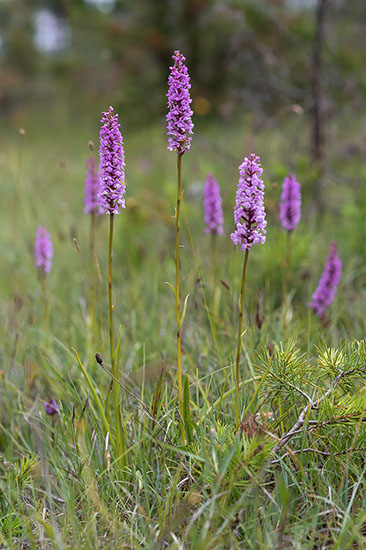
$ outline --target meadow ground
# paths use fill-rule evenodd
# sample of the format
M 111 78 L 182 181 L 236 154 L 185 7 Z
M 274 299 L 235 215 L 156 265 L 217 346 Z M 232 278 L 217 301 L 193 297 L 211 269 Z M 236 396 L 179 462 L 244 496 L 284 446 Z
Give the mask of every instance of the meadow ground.
M 175 155 L 167 150 L 164 122 L 137 131 L 122 123 L 126 156 L 126 209 L 115 219 L 114 258 L 115 337 L 121 324 L 119 360 L 121 411 L 125 450 L 121 459 L 113 450 L 115 420 L 110 401 L 110 375 L 95 361 L 95 352 L 100 352 L 109 371 L 107 278 L 108 217 L 97 218 L 96 317 L 90 319 L 89 217 L 83 214 L 84 173 L 90 138 L 98 149 L 99 116 L 75 124 L 31 119 L 22 136 L 15 125 L 1 128 L 0 141 L 0 238 L 2 273 L 0 287 L 1 342 L 0 491 L 0 540 L 3 548 L 222 548 L 363 548 L 366 544 L 365 473 L 366 347 L 361 341 L 365 334 L 366 194 L 362 119 L 340 113 L 328 127 L 329 151 L 323 182 L 324 206 L 317 210 L 314 192 L 320 175 L 309 159 L 306 115 L 290 110 L 262 123 L 245 116 L 234 124 L 196 122 L 191 151 L 183 157 L 184 202 L 181 231 L 181 297 L 189 295 L 182 336 L 183 370 L 190 377 L 185 389 L 187 445 L 181 443 L 176 382 L 175 297 L 168 283 L 174 284 L 176 173 Z M 239 293 L 243 253 L 230 241 L 239 165 L 252 150 L 261 155 L 268 223 L 266 244 L 253 247 L 249 258 L 241 369 L 241 430 L 235 430 L 235 359 Z M 286 236 L 277 219 L 283 177 L 292 170 L 302 184 L 303 216 L 293 239 L 288 295 L 283 296 Z M 332 240 L 337 241 L 344 272 L 327 323 L 321 323 L 306 306 L 316 287 Z M 226 233 L 216 239 L 216 252 L 204 230 L 201 187 L 208 172 L 214 172 L 222 189 Z M 34 264 L 34 235 L 39 223 L 48 228 L 54 243 L 53 264 L 43 292 Z M 48 416 L 43 405 L 49 399 L 56 399 L 60 412 Z M 304 410 L 303 421 L 288 442 L 283 440 Z M 83 371 L 72 348 L 79 354 Z

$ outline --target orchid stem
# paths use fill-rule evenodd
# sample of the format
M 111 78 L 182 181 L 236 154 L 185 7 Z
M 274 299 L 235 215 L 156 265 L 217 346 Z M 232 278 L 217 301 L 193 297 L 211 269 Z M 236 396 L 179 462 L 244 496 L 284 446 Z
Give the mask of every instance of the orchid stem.
M 48 296 L 46 280 L 46 274 L 41 272 L 40 276 L 41 288 L 42 293 L 43 311 L 43 327 L 45 332 L 47 332 L 49 328 L 49 313 Z
M 111 365 L 111 369 L 113 377 L 113 398 L 116 427 L 116 435 L 117 459 L 119 464 L 123 453 L 122 437 L 120 419 L 119 394 L 119 385 L 114 381 L 119 379 L 118 374 L 118 366 L 115 362 L 113 338 L 113 312 L 112 289 L 112 267 L 113 245 L 114 213 L 110 213 L 109 251 L 108 274 L 108 286 L 109 308 L 109 327 L 110 343 Z
M 217 234 L 212 232 L 211 237 L 211 259 L 212 279 L 212 283 L 213 305 L 213 310 L 215 315 L 217 314 L 218 306 L 218 289 L 216 284 L 217 278 Z
M 286 231 L 286 247 L 285 266 L 283 292 L 283 300 L 284 304 L 286 304 L 288 299 L 288 292 L 290 275 L 291 265 L 291 233 L 290 231 Z
M 181 335 L 180 312 L 180 285 L 179 270 L 180 266 L 179 255 L 180 209 L 182 196 L 181 175 L 181 166 L 182 154 L 177 152 L 177 166 L 178 186 L 177 193 L 176 218 L 176 289 L 176 312 L 177 334 L 177 365 L 178 387 L 178 391 L 179 407 L 181 419 L 181 434 L 183 443 L 185 443 L 185 433 L 182 420 L 183 418 L 183 398 L 182 377 L 181 354 Z
M 243 265 L 240 299 L 239 310 L 238 335 L 237 349 L 236 358 L 236 394 L 235 398 L 236 418 L 236 428 L 238 431 L 240 423 L 239 402 L 240 371 L 239 369 L 241 352 L 242 328 L 243 309 L 245 292 L 246 275 L 246 271 L 249 253 L 249 250 L 246 250 Z
M 89 257 L 89 313 L 92 330 L 93 335 L 96 336 L 95 317 L 95 283 L 96 285 L 95 276 L 95 245 L 96 223 L 96 213 L 94 208 L 91 214 L 90 228 Z

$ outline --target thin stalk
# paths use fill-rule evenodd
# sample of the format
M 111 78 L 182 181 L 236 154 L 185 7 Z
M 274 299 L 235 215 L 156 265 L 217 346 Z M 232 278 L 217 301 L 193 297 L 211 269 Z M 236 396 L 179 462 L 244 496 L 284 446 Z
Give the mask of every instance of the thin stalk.
M 45 332 L 49 331 L 48 330 L 49 323 L 48 302 L 47 290 L 46 279 L 46 274 L 42 272 L 40 274 L 41 290 L 42 294 L 43 310 L 43 327 Z
M 217 314 L 218 306 L 218 289 L 216 284 L 217 276 L 217 234 L 212 232 L 211 237 L 211 259 L 212 281 L 213 305 L 213 310 L 215 315 Z
M 289 284 L 291 267 L 291 231 L 286 231 L 286 243 L 285 264 L 283 282 L 283 303 L 286 304 L 287 302 Z
M 179 269 L 180 265 L 179 258 L 179 246 L 180 218 L 180 208 L 182 196 L 181 175 L 181 164 L 182 154 L 177 152 L 177 166 L 178 186 L 177 193 L 176 218 L 176 258 L 175 256 L 176 264 L 176 312 L 177 334 L 177 359 L 178 391 L 179 405 L 181 420 L 183 417 L 183 397 L 182 378 L 181 355 L 181 337 L 180 314 L 180 286 Z M 181 424 L 182 440 L 185 441 L 185 434 L 182 421 Z
M 289 292 L 291 277 L 291 235 L 292 231 L 286 231 L 286 243 L 285 260 L 283 268 L 283 282 L 282 315 L 282 326 L 284 338 L 288 337 L 288 328 L 289 316 L 288 316 L 290 301 L 289 296 Z
M 110 351 L 111 359 L 111 369 L 114 379 L 118 380 L 118 367 L 115 362 L 113 338 L 113 312 L 112 289 L 112 267 L 113 245 L 114 213 L 110 213 L 110 218 L 109 247 L 108 275 L 109 321 Z M 123 448 L 121 437 L 120 415 L 119 400 L 119 385 L 113 381 L 113 399 L 115 416 L 116 430 L 117 461 L 118 463 L 121 456 L 122 456 Z
M 249 253 L 249 250 L 246 250 L 243 265 L 240 300 L 239 309 L 238 336 L 236 359 L 236 397 L 235 401 L 236 413 L 236 428 L 238 431 L 240 422 L 239 403 L 240 370 L 239 370 L 241 351 L 241 343 L 243 310 L 245 291 L 246 275 L 246 271 Z
M 108 268 L 108 287 L 109 309 L 109 327 L 110 343 L 111 365 L 113 375 L 115 376 L 114 352 L 113 339 L 113 312 L 112 289 L 112 266 L 113 244 L 114 215 L 112 212 L 110 215 L 110 222 L 109 245 L 109 252 L 108 259 L 109 257 Z
M 96 326 L 98 337 L 100 338 L 101 344 L 102 349 L 104 350 L 104 341 L 103 320 L 102 316 L 101 297 L 101 286 L 103 282 L 98 258 L 95 255 L 96 279 L 96 286 L 97 308 L 97 315 L 96 319 L 99 319 L 99 324 L 96 320 Z
M 212 271 L 213 287 L 214 289 L 216 284 L 217 266 L 217 234 L 212 232 L 211 237 L 211 265 Z
M 95 245 L 96 223 L 96 213 L 94 208 L 91 214 L 90 230 L 89 249 L 89 312 L 92 330 L 95 337 L 96 336 L 95 323 Z

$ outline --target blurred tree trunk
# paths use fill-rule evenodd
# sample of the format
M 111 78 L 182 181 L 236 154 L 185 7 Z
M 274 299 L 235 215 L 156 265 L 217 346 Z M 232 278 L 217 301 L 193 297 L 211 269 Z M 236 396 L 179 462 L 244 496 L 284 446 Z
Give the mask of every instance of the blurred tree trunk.
M 185 36 L 187 43 L 187 57 L 189 57 L 189 66 L 191 75 L 198 75 L 199 58 L 200 50 L 200 25 L 199 21 L 202 14 L 207 8 L 207 0 L 184 0 L 183 4 L 182 23 L 182 32 L 187 36 Z
M 170 7 L 169 0 L 158 0 L 160 2 L 152 3 L 150 7 L 150 16 L 155 30 L 155 34 L 152 46 L 160 67 L 164 73 L 168 74 L 169 67 L 172 63 L 172 56 L 173 52 L 171 46 L 172 38 L 171 40 L 172 28 L 173 26 L 173 35 L 175 36 L 174 32 L 175 28 L 169 16 L 170 12 Z
M 325 139 L 323 113 L 323 56 L 324 42 L 326 13 L 329 0 L 318 0 L 315 15 L 315 32 L 313 45 L 311 75 L 313 100 L 311 113 L 312 117 L 311 150 L 312 160 L 319 166 L 319 177 L 316 189 L 316 199 L 319 206 L 322 204 L 322 178 L 324 167 L 324 153 Z

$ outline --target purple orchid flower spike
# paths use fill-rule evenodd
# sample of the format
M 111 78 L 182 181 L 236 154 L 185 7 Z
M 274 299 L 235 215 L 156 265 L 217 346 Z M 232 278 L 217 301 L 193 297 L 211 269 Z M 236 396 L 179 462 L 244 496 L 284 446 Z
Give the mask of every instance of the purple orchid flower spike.
M 330 246 L 329 252 L 324 270 L 322 274 L 317 287 L 312 297 L 312 301 L 308 305 L 320 318 L 324 317 L 326 311 L 333 302 L 341 276 L 342 270 L 342 262 L 338 254 L 336 242 L 333 241 Z
M 301 218 L 301 186 L 299 182 L 297 182 L 295 175 L 289 174 L 284 180 L 280 203 L 280 221 L 284 229 L 289 232 L 295 230 Z
M 224 223 L 219 184 L 213 174 L 208 174 L 205 183 L 203 191 L 204 199 L 204 208 L 206 228 L 204 232 L 214 234 L 223 234 L 223 223 Z
M 100 189 L 98 195 L 100 205 L 106 214 L 120 214 L 120 208 L 125 208 L 125 201 L 124 196 L 126 188 L 124 166 L 125 168 L 125 158 L 123 146 L 123 138 L 120 131 L 120 125 L 118 122 L 118 114 L 114 114 L 114 109 L 110 106 L 108 111 L 104 112 L 101 120 L 102 124 L 100 132 L 100 169 L 99 173 L 100 185 Z
M 53 251 L 53 246 L 50 235 L 47 231 L 43 226 L 39 225 L 36 232 L 35 245 L 34 249 L 35 259 L 35 264 L 38 269 L 45 274 L 51 272 Z
M 249 158 L 245 158 L 239 169 L 240 174 L 236 197 L 236 204 L 234 210 L 234 218 L 236 225 L 235 231 L 230 235 L 235 245 L 240 245 L 243 251 L 249 251 L 253 244 L 263 244 L 266 239 L 266 224 L 264 202 L 264 184 L 261 178 L 263 170 L 260 163 L 260 158 L 252 153 Z
M 168 100 L 167 129 L 169 145 L 168 146 L 169 150 L 182 154 L 189 151 L 193 132 L 193 124 L 191 119 L 193 112 L 190 107 L 192 101 L 189 91 L 191 87 L 188 70 L 185 64 L 185 58 L 179 51 L 175 51 L 173 56 L 174 64 L 170 69 L 170 74 L 168 79 L 169 89 L 167 94 Z

